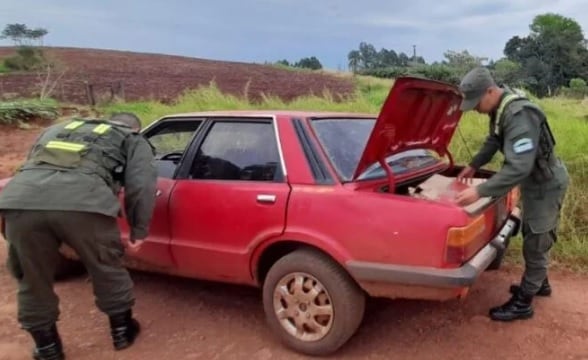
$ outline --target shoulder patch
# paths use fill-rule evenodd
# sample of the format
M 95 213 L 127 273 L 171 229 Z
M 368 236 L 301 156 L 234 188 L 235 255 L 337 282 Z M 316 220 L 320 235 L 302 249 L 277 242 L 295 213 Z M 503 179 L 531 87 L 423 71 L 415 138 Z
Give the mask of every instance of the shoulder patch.
M 534 147 L 532 139 L 528 138 L 522 138 L 518 140 L 513 144 L 513 149 L 514 153 L 519 154 L 527 152 L 533 150 Z

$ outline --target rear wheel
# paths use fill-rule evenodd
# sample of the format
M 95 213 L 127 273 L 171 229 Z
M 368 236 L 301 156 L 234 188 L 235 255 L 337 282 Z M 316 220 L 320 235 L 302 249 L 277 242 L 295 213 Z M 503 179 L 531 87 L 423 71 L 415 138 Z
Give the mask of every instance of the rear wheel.
M 327 355 L 339 349 L 357 330 L 363 318 L 365 303 L 365 296 L 363 292 L 344 270 L 335 262 L 318 251 L 307 249 L 294 251 L 277 261 L 268 272 L 263 288 L 263 299 L 266 318 L 271 328 L 287 346 L 299 352 L 310 355 Z

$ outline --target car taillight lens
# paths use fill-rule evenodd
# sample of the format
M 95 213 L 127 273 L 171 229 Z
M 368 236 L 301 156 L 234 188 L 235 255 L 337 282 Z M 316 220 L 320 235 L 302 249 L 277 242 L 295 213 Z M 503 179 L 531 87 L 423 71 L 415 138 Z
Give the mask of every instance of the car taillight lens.
M 446 254 L 445 259 L 447 264 L 461 264 L 472 256 L 479 249 L 480 241 L 483 237 L 486 229 L 486 223 L 484 215 L 481 215 L 474 219 L 467 225 L 463 227 L 449 228 L 446 245 Z
M 507 199 L 507 206 L 508 210 L 511 210 L 517 206 L 519 202 L 520 198 L 520 190 L 518 187 L 514 187 L 509 193 Z

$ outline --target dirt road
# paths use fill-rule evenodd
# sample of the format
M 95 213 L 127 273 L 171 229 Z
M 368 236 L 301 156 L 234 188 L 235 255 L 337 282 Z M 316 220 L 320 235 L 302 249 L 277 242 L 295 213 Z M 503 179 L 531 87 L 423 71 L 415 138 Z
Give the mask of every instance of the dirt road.
M 369 300 L 365 319 L 357 335 L 338 353 L 331 357 L 341 359 L 415 359 L 588 359 L 588 280 L 574 274 L 558 272 L 551 275 L 555 294 L 550 298 L 541 298 L 536 301 L 536 316 L 531 320 L 507 324 L 490 322 L 486 316 L 488 307 L 507 299 L 507 286 L 519 276 L 516 268 L 485 274 L 464 302 L 435 303 L 434 302 Z M 59 325 L 69 359 L 270 359 L 302 359 L 306 358 L 283 348 L 265 326 L 260 293 L 255 289 L 224 285 L 143 273 L 133 272 L 138 300 L 136 312 L 144 327 L 144 332 L 134 347 L 118 353 L 112 351 L 108 336 L 107 319 L 94 308 L 91 285 L 84 276 L 58 283 L 55 289 L 61 298 L 62 315 Z M 0 270 L 0 359 L 28 359 L 31 341 L 26 333 L 19 329 L 15 319 L 16 309 L 16 285 L 3 266 Z M 0 258 L 3 263 L 7 252 L 3 244 L 0 248 Z

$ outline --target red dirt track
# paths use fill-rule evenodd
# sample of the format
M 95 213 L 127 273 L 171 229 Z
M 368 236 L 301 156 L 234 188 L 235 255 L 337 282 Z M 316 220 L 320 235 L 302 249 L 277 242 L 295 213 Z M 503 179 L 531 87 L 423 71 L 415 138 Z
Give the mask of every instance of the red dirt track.
M 109 92 L 108 85 L 118 86 L 119 81 L 123 82 L 125 100 L 152 99 L 166 102 L 174 99 L 186 89 L 193 89 L 201 85 L 208 85 L 213 79 L 222 91 L 240 96 L 244 94 L 248 81 L 248 93 L 251 100 L 260 99 L 260 94 L 273 95 L 288 101 L 299 96 L 313 93 L 319 95 L 327 88 L 334 96 L 352 94 L 353 86 L 350 80 L 319 73 L 285 70 L 259 64 L 217 61 L 176 56 L 104 50 L 65 48 L 47 48 L 43 51 L 50 59 L 57 59 L 68 69 L 56 88 L 53 97 L 61 101 L 79 104 L 88 104 L 85 81 L 94 85 L 96 93 L 105 95 Z M 22 95 L 29 95 L 33 93 L 38 82 L 37 75 L 29 74 L 0 74 L 0 93 L 16 93 Z M 12 55 L 14 49 L 0 46 L 0 58 Z

